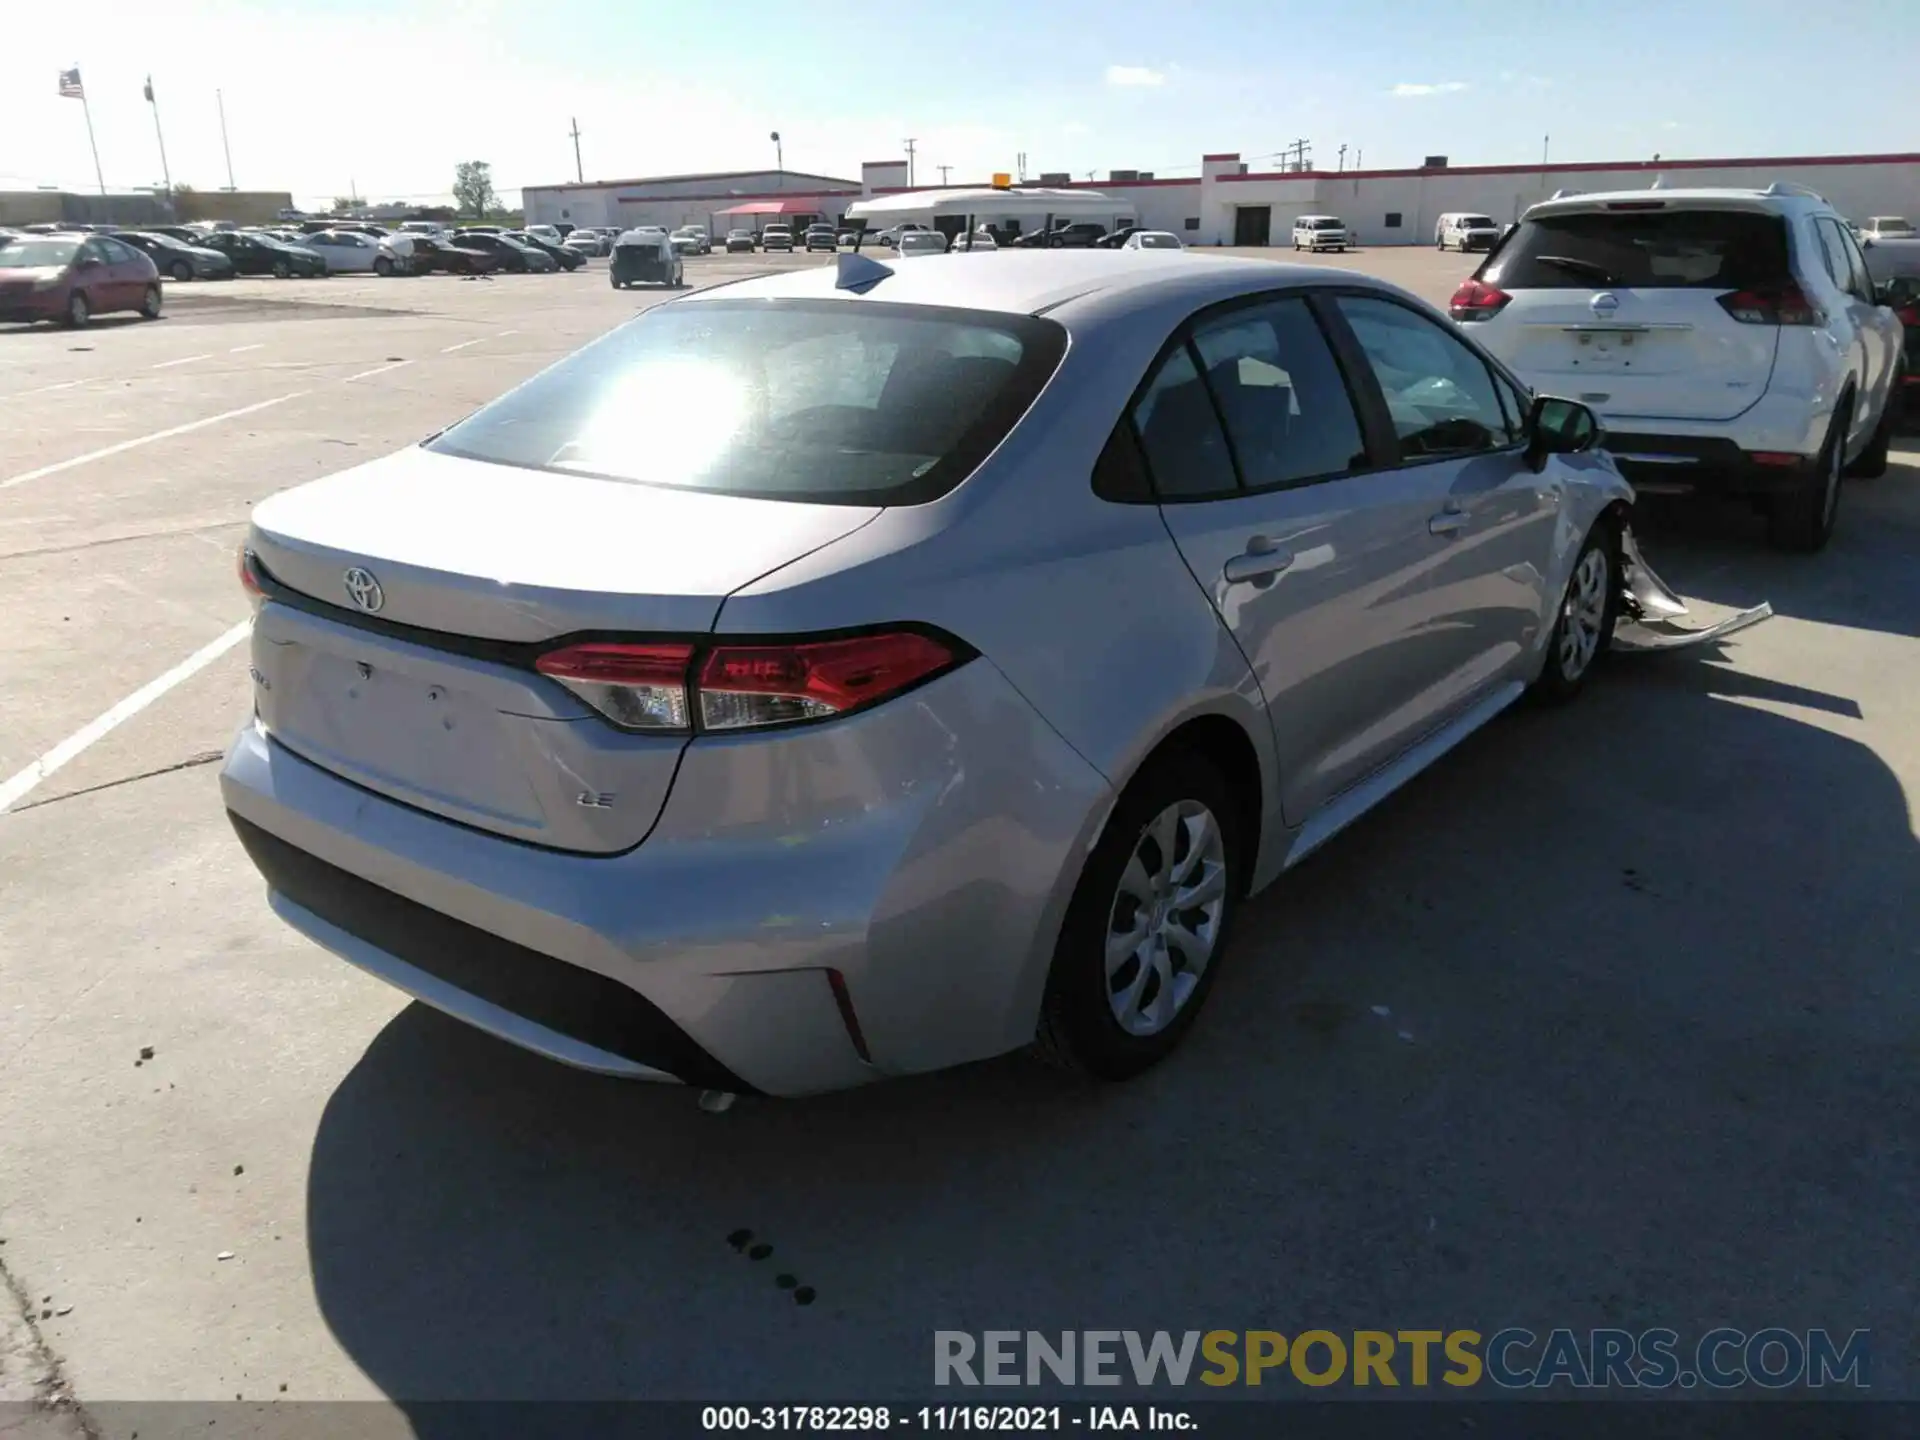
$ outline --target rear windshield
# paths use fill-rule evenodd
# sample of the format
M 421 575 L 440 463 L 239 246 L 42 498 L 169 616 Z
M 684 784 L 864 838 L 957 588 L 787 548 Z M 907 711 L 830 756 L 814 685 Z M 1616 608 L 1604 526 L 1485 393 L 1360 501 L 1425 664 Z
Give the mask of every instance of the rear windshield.
M 429 441 L 430 450 L 503 464 L 752 497 L 860 505 L 921 503 L 959 484 L 1004 439 L 1054 372 L 1067 345 L 1064 330 L 1041 318 L 862 301 L 717 300 L 657 306 Z
M 1508 289 L 1591 289 L 1597 285 L 1645 288 L 1745 289 L 1790 279 L 1787 232 L 1783 220 L 1765 213 L 1724 210 L 1677 209 L 1673 210 L 1585 212 L 1550 216 L 1523 222 L 1481 275 L 1485 282 Z

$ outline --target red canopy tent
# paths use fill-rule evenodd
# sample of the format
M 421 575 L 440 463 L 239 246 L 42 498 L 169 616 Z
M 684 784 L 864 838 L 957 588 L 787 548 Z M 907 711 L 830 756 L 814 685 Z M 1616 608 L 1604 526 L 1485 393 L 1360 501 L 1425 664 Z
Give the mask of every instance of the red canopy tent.
M 820 196 L 802 196 L 771 200 L 762 200 L 747 202 L 714 212 L 722 216 L 767 216 L 812 214 L 820 212 Z

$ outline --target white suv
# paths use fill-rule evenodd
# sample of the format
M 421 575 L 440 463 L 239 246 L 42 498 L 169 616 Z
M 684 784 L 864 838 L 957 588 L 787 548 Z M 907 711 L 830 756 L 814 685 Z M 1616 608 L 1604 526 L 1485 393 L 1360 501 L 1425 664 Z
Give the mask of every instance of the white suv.
M 1296 219 L 1292 232 L 1292 244 L 1295 251 L 1303 249 L 1310 251 L 1333 250 L 1344 252 L 1349 248 L 1350 238 L 1348 229 L 1338 217 L 1319 215 L 1303 215 Z
M 1641 491 L 1713 491 L 1751 496 L 1768 517 L 1770 539 L 1783 549 L 1818 551 L 1832 534 L 1843 472 L 1868 477 L 1884 473 L 1903 360 L 1903 327 L 1893 311 L 1880 303 L 1860 244 L 1831 206 L 1808 190 L 1777 184 L 1765 190 L 1654 190 L 1565 196 L 1535 206 L 1452 297 L 1450 315 L 1538 391 L 1580 400 L 1602 416 L 1613 457 Z

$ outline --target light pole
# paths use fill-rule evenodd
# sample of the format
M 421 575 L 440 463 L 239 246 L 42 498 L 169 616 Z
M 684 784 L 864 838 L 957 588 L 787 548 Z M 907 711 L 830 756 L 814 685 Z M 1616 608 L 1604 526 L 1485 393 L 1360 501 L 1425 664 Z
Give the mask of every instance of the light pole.
M 770 139 L 776 148 L 776 173 L 778 178 L 779 188 L 784 188 L 784 172 L 783 149 L 780 132 L 776 130 L 770 133 Z

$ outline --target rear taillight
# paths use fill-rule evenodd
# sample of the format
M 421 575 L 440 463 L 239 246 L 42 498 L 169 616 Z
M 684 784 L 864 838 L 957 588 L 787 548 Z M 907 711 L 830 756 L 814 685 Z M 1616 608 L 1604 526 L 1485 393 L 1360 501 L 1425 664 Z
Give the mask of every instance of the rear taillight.
M 1908 306 L 1897 311 L 1897 316 L 1905 327 L 1912 328 L 1920 325 L 1920 307 Z
M 1509 303 L 1512 297 L 1505 292 L 1476 279 L 1468 279 L 1459 286 L 1449 303 L 1449 312 L 1454 321 L 1481 321 L 1491 318 Z
M 253 609 L 257 612 L 268 598 L 255 572 L 255 563 L 253 553 L 243 545 L 237 552 L 236 562 L 239 581 Z
M 1789 282 L 1776 287 L 1740 291 L 1719 297 L 1719 303 L 1734 320 L 1746 324 L 1797 326 L 1816 326 L 1825 322 L 1819 310 L 1796 284 Z
M 651 733 L 716 732 L 733 732 L 826 719 L 878 703 L 954 666 L 969 657 L 963 648 L 911 630 L 829 640 L 714 647 L 699 654 L 690 644 L 591 642 L 567 646 L 539 657 L 534 665 L 623 729 Z

